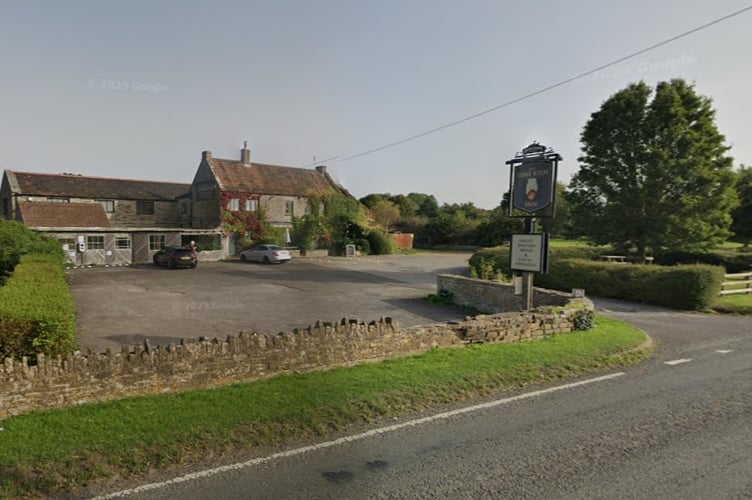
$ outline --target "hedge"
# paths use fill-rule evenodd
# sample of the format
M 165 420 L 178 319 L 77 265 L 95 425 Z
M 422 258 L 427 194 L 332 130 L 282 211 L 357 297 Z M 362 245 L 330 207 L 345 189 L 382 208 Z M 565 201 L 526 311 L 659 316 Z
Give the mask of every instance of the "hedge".
M 549 274 L 536 273 L 534 281 L 536 286 L 569 292 L 572 288 L 584 288 L 589 295 L 614 298 L 687 310 L 707 310 L 716 299 L 721 288 L 725 271 L 723 267 L 702 264 L 664 267 L 656 265 L 626 265 L 602 262 L 592 260 L 604 252 L 603 248 L 562 247 L 551 249 Z M 493 262 L 495 269 L 509 275 L 509 247 L 500 247 L 477 252 L 470 260 L 471 269 L 478 273 L 483 268 L 482 263 Z M 571 258 L 578 254 L 579 258 Z
M 75 349 L 75 323 L 76 317 L 74 301 L 65 278 L 64 269 L 60 259 L 53 255 L 28 254 L 22 256 L 12 275 L 0 289 L 0 360 L 9 357 L 20 359 L 23 355 L 35 359 L 37 353 L 53 356 L 71 354 Z

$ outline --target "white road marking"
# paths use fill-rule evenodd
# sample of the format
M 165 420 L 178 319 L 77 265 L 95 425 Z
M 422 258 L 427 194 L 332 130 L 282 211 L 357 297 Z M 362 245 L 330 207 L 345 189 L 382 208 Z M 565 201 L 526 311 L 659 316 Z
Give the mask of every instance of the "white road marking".
M 670 361 L 666 361 L 665 364 L 670 366 L 674 366 L 680 364 L 686 363 L 692 361 L 692 359 L 688 359 L 684 358 L 686 359 L 678 359 Z
M 265 457 L 261 457 L 243 462 L 219 467 L 185 475 L 165 481 L 147 484 L 133 488 L 95 497 L 91 500 L 100 500 L 123 497 L 139 493 L 214 475 L 224 472 L 247 468 L 282 458 L 289 457 L 365 439 L 371 437 L 396 431 L 404 428 L 417 426 L 452 417 L 544 395 L 556 392 L 612 379 L 625 375 L 624 371 L 544 389 L 454 410 L 422 418 L 367 431 L 362 433 L 312 445 L 273 454 Z
M 733 350 L 717 350 L 714 352 L 721 354 L 727 354 L 733 352 Z

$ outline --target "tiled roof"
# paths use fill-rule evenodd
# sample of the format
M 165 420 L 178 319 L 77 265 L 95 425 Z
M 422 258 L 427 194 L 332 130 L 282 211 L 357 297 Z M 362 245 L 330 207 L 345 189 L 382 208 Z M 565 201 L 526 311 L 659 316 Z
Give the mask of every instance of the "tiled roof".
M 18 205 L 22 222 L 30 227 L 109 227 L 109 222 L 103 207 L 100 203 L 60 203 L 36 201 L 32 202 L 19 200 Z
M 158 201 L 163 200 L 172 200 L 190 190 L 190 184 L 94 177 L 66 174 L 43 174 L 13 171 L 19 187 L 19 194 L 25 195 L 85 198 L 109 199 L 150 200 Z
M 305 197 L 314 194 L 323 194 L 336 192 L 341 190 L 329 177 L 315 170 L 255 163 L 246 166 L 240 161 L 215 158 L 208 159 L 208 161 L 223 191 L 232 191 L 251 192 L 257 194 L 295 196 Z

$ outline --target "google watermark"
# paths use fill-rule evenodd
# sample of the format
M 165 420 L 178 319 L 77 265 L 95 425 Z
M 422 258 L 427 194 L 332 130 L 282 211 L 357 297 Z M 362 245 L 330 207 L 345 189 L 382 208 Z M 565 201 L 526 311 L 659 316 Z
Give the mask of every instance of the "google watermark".
M 682 55 L 673 58 L 656 61 L 648 61 L 630 65 L 617 65 L 601 69 L 590 74 L 586 77 L 581 78 L 579 82 L 590 81 L 599 81 L 624 78 L 640 78 L 644 76 L 656 73 L 668 73 L 675 74 L 682 68 L 694 65 L 698 62 L 696 58 L 688 55 Z
M 115 80 L 109 79 L 97 78 L 88 80 L 86 85 L 89 89 L 94 90 L 118 92 L 130 92 L 150 94 L 157 94 L 167 91 L 167 86 L 160 81 L 155 82 L 132 80 Z

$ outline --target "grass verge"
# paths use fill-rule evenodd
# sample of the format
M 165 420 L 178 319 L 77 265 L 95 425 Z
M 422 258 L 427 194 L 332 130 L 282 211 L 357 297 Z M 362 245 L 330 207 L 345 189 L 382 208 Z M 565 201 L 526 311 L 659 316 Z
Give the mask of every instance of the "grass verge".
M 20 416 L 0 421 L 0 496 L 46 495 L 87 486 L 97 480 L 138 476 L 154 469 L 208 460 L 214 457 L 255 446 L 275 446 L 298 439 L 324 436 L 336 431 L 438 406 L 493 394 L 535 383 L 550 381 L 632 363 L 646 357 L 647 350 L 634 350 L 646 339 L 643 333 L 622 322 L 598 316 L 596 327 L 590 331 L 552 336 L 542 340 L 515 344 L 477 345 L 454 349 L 437 349 L 422 355 L 318 373 L 292 375 L 216 389 L 130 399 Z
M 713 304 L 712 309 L 717 312 L 731 314 L 752 315 L 752 294 L 741 294 L 739 295 L 728 295 L 720 297 Z

